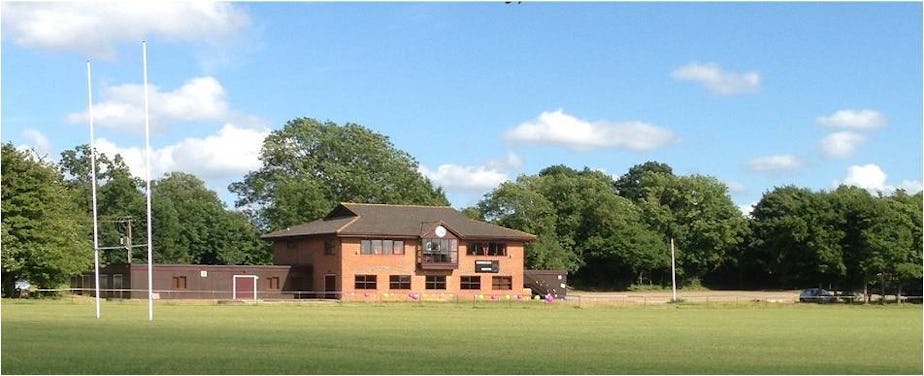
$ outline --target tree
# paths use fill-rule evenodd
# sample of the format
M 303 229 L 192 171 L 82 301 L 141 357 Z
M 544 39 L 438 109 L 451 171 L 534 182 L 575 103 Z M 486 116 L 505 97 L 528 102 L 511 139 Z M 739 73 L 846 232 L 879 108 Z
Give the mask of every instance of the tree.
M 747 223 L 730 198 L 727 187 L 715 178 L 701 175 L 677 176 L 661 172 L 648 171 L 641 175 L 639 186 L 644 195 L 638 203 L 651 229 L 661 234 L 666 242 L 671 238 L 676 239 L 677 253 L 678 276 L 685 281 L 701 280 L 727 263 L 732 262 L 737 249 L 748 232 Z
M 539 238 L 527 247 L 527 266 L 531 268 L 565 268 L 576 273 L 573 280 L 592 286 L 624 286 L 667 265 L 664 243 L 657 234 L 645 227 L 639 210 L 631 201 L 616 195 L 612 188 L 612 180 L 603 173 L 585 168 L 581 171 L 560 165 L 544 168 L 535 176 L 520 176 L 516 182 L 506 182 L 485 197 L 477 206 L 483 217 L 497 224 L 534 233 Z
M 920 239 L 916 239 L 915 235 L 920 233 L 920 207 L 915 208 L 914 199 L 900 191 L 891 197 L 874 197 L 860 187 L 840 186 L 832 194 L 844 233 L 842 244 L 845 262 L 849 271 L 843 284 L 850 287 L 862 286 L 864 293 L 868 298 L 868 286 L 871 281 L 893 280 L 906 281 L 919 277 L 921 273 L 920 247 Z
M 264 141 L 260 158 L 263 164 L 259 170 L 248 173 L 242 181 L 231 184 L 229 189 L 240 197 L 236 203 L 262 230 L 278 229 L 316 219 L 327 213 L 338 203 L 343 201 L 373 203 L 434 205 L 449 205 L 441 189 L 435 189 L 430 182 L 417 171 L 418 164 L 409 154 L 394 147 L 387 137 L 356 124 L 337 125 L 331 122 L 322 123 L 310 118 L 299 118 L 289 122 L 280 130 L 274 131 Z
M 537 192 L 530 190 L 531 177 L 521 176 L 516 183 L 510 182 L 505 182 L 488 194 L 477 205 L 479 216 L 497 225 L 516 229 L 537 235 L 537 239 L 527 245 L 525 257 L 526 267 L 530 269 L 564 269 L 572 271 L 576 270 L 579 265 L 579 261 L 575 255 L 566 249 L 567 240 L 560 239 L 556 231 L 555 212 L 552 205 L 547 199 Z
M 216 264 L 265 263 L 269 262 L 269 250 L 267 245 L 260 241 L 256 230 L 243 214 L 226 211 L 216 193 L 206 188 L 204 182 L 191 174 L 179 172 L 173 172 L 153 183 L 154 200 L 161 205 L 155 213 L 154 222 L 158 231 L 154 235 L 154 242 L 161 246 L 157 249 L 157 259 L 161 262 L 173 263 Z
M 109 156 L 97 151 L 97 169 L 96 173 L 97 183 L 97 215 L 100 247 L 110 247 L 122 244 L 122 237 L 127 233 L 125 220 L 130 218 L 136 228 L 143 228 L 146 218 L 146 202 L 142 187 L 142 181 L 133 175 L 121 155 Z M 59 169 L 64 175 L 78 205 L 85 213 L 84 225 L 92 235 L 93 218 L 92 213 L 91 159 L 89 145 L 80 145 L 70 150 L 62 151 Z M 103 261 L 111 262 L 128 261 L 122 252 L 108 251 L 103 253 Z M 133 244 L 144 244 L 147 240 L 145 231 L 135 231 L 132 235 Z M 140 255 L 141 251 L 133 254 Z
M 847 271 L 844 259 L 843 241 L 845 234 L 835 207 L 829 194 L 812 192 L 810 189 L 788 186 L 776 188 L 764 194 L 763 198 L 753 207 L 751 224 L 753 235 L 751 245 L 751 256 L 762 264 L 768 276 L 782 287 L 786 288 L 803 287 L 811 285 L 820 286 L 826 283 L 835 283 L 842 280 Z
M 87 270 L 92 262 L 92 247 L 86 235 L 82 213 L 73 200 L 73 194 L 54 165 L 36 156 L 30 151 L 21 151 L 6 142 L 2 147 L 2 284 L 4 296 L 11 296 L 16 280 L 25 279 L 42 288 L 55 288 L 67 282 L 69 276 Z
M 660 174 L 669 176 L 673 176 L 672 168 L 668 165 L 663 163 L 653 161 L 649 161 L 642 164 L 636 165 L 630 168 L 627 173 L 623 175 L 615 181 L 613 185 L 617 193 L 621 196 L 637 202 L 642 199 L 645 195 L 642 183 L 643 177 L 647 174 Z

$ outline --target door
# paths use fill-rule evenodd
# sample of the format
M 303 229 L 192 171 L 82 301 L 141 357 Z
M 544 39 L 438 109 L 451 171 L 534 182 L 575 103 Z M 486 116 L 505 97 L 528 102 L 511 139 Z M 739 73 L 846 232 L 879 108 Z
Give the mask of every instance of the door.
M 252 275 L 233 275 L 233 290 L 232 299 L 237 300 L 256 300 L 257 298 L 256 282 L 259 277 Z
M 325 290 L 324 299 L 338 299 L 337 288 L 337 280 L 336 275 L 329 274 L 324 276 L 324 292 Z
M 123 290 L 122 292 L 123 287 L 122 274 L 113 274 L 112 278 L 113 280 L 112 282 L 113 296 L 121 299 L 123 298 Z

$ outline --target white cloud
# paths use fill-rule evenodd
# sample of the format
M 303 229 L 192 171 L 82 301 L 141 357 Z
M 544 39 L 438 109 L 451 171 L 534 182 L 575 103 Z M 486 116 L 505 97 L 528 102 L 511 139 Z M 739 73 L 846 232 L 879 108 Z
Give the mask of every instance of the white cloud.
M 475 166 L 466 166 L 454 164 L 441 164 L 435 171 L 423 166 L 419 166 L 418 171 L 432 181 L 436 185 L 448 190 L 479 191 L 492 189 L 509 179 L 508 172 L 520 168 L 524 162 L 516 153 L 509 152 L 505 159 L 488 161 L 481 165 Z
M 210 41 L 226 36 L 251 24 L 248 15 L 233 3 L 202 1 L 109 1 L 99 2 L 81 1 L 77 2 L 33 2 L 26 3 L 2 2 L 2 19 L 4 34 L 23 46 L 54 50 L 65 50 L 102 58 L 113 58 L 116 53 L 116 45 L 121 42 L 137 42 L 158 35 L 168 39 L 188 41 L 201 40 Z
M 744 184 L 736 181 L 729 181 L 726 185 L 731 193 L 744 193 L 748 191 L 748 187 Z
M 865 165 L 855 165 L 848 167 L 846 177 L 839 182 L 835 182 L 835 186 L 840 185 L 848 185 L 862 188 L 872 192 L 879 191 L 883 192 L 893 190 L 887 184 L 887 175 L 877 164 L 867 164 Z
M 535 119 L 522 123 L 515 127 L 506 131 L 504 137 L 507 141 L 521 143 L 561 145 L 576 150 L 587 150 L 597 148 L 622 148 L 635 151 L 642 151 L 655 149 L 679 140 L 672 131 L 642 122 L 635 121 L 618 123 L 604 121 L 588 122 L 565 113 L 560 109 L 553 112 L 543 112 Z
M 887 195 L 892 193 L 897 189 L 902 189 L 911 194 L 915 194 L 922 191 L 922 182 L 919 180 L 903 180 L 897 187 L 893 185 L 888 184 L 888 175 L 878 165 L 870 163 L 863 165 L 855 165 L 848 167 L 845 178 L 842 180 L 833 182 L 832 186 L 836 187 L 842 185 L 855 186 L 864 189 L 874 194 L 880 192 Z
M 231 115 L 224 89 L 218 80 L 211 76 L 192 78 L 175 90 L 167 92 L 161 91 L 157 86 L 149 84 L 149 109 L 152 129 L 163 129 L 164 123 L 170 121 L 219 120 Z M 102 101 L 93 104 L 94 125 L 107 128 L 119 128 L 137 131 L 143 130 L 144 120 L 144 84 L 125 84 L 102 88 Z M 67 115 L 68 122 L 86 124 L 89 120 L 89 110 Z
M 898 185 L 898 188 L 903 190 L 907 193 L 912 195 L 924 190 L 924 184 L 919 180 L 902 180 L 901 184 Z
M 915 194 L 924 190 L 924 183 L 919 180 L 903 180 L 898 186 L 899 189 L 903 189 L 906 193 L 911 194 Z
M 754 208 L 758 202 L 756 201 L 748 204 L 742 205 L 738 207 L 739 211 L 741 212 L 743 216 L 748 217 L 750 217 L 752 212 Z
M 260 168 L 261 164 L 259 157 L 263 141 L 271 132 L 267 129 L 253 129 L 241 128 L 231 124 L 225 124 L 216 135 L 208 136 L 204 138 L 187 138 L 174 147 L 172 151 L 176 170 L 195 172 L 204 178 L 235 176 Z
M 788 155 L 775 155 L 771 156 L 760 157 L 750 160 L 747 164 L 750 169 L 757 172 L 772 173 L 780 173 L 793 172 L 799 169 L 803 165 L 803 161 L 794 156 Z
M 830 115 L 818 117 L 816 121 L 819 125 L 844 128 L 861 130 L 865 130 L 879 128 L 885 126 L 888 122 L 886 117 L 877 111 L 868 109 L 858 110 L 847 109 L 837 111 Z
M 152 170 L 152 179 L 160 178 L 164 173 L 175 171 L 191 173 L 205 180 L 236 177 L 260 167 L 259 154 L 264 138 L 271 132 L 267 129 L 257 130 L 238 127 L 232 124 L 225 124 L 216 134 L 201 138 L 187 138 L 175 144 L 152 150 L 151 166 Z M 145 159 L 144 149 L 139 147 L 122 147 L 104 138 L 97 138 L 96 148 L 107 155 L 121 154 L 134 176 L 145 178 Z
M 39 131 L 34 129 L 25 129 L 22 133 L 22 137 L 27 140 L 25 144 L 22 144 L 17 147 L 20 150 L 33 150 L 38 156 L 47 156 L 51 150 L 51 145 L 47 137 Z
M 866 136 L 852 131 L 843 131 L 830 134 L 821 140 L 819 146 L 821 153 L 828 158 L 844 158 L 853 155 L 857 147 L 866 141 Z
M 679 80 L 688 80 L 698 82 L 702 84 L 707 88 L 714 93 L 722 95 L 730 95 L 746 93 L 757 91 L 760 87 L 761 80 L 760 76 L 757 72 L 735 73 L 723 71 L 718 65 L 711 63 L 707 64 L 691 63 L 672 71 L 672 77 Z

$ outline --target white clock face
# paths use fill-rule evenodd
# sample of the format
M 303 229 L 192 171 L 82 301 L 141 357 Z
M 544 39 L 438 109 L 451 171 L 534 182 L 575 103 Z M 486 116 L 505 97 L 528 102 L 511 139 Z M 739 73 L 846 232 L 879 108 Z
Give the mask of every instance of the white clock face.
M 441 238 L 445 236 L 447 232 L 446 228 L 445 228 L 442 226 L 437 226 L 435 229 L 435 234 L 439 237 Z

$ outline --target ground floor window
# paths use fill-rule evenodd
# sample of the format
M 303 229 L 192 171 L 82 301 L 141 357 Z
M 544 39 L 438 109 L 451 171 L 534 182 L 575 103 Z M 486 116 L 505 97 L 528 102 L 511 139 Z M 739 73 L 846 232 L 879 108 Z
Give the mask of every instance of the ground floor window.
M 512 290 L 512 277 L 508 276 L 492 276 L 492 288 L 495 290 Z
M 446 276 L 428 275 L 425 280 L 425 288 L 429 290 L 446 290 Z
M 460 289 L 465 290 L 481 290 L 481 276 L 460 276 Z
M 279 277 L 269 277 L 268 279 L 267 277 L 268 284 L 268 288 L 271 290 L 276 290 L 280 289 L 280 281 Z
M 187 280 L 186 276 L 175 276 L 172 278 L 173 284 L 173 289 L 176 290 L 186 289 L 187 287 Z
M 390 275 L 389 278 L 389 288 L 393 290 L 411 290 L 411 275 Z
M 355 275 L 355 289 L 368 289 L 375 290 L 377 287 L 377 275 Z

